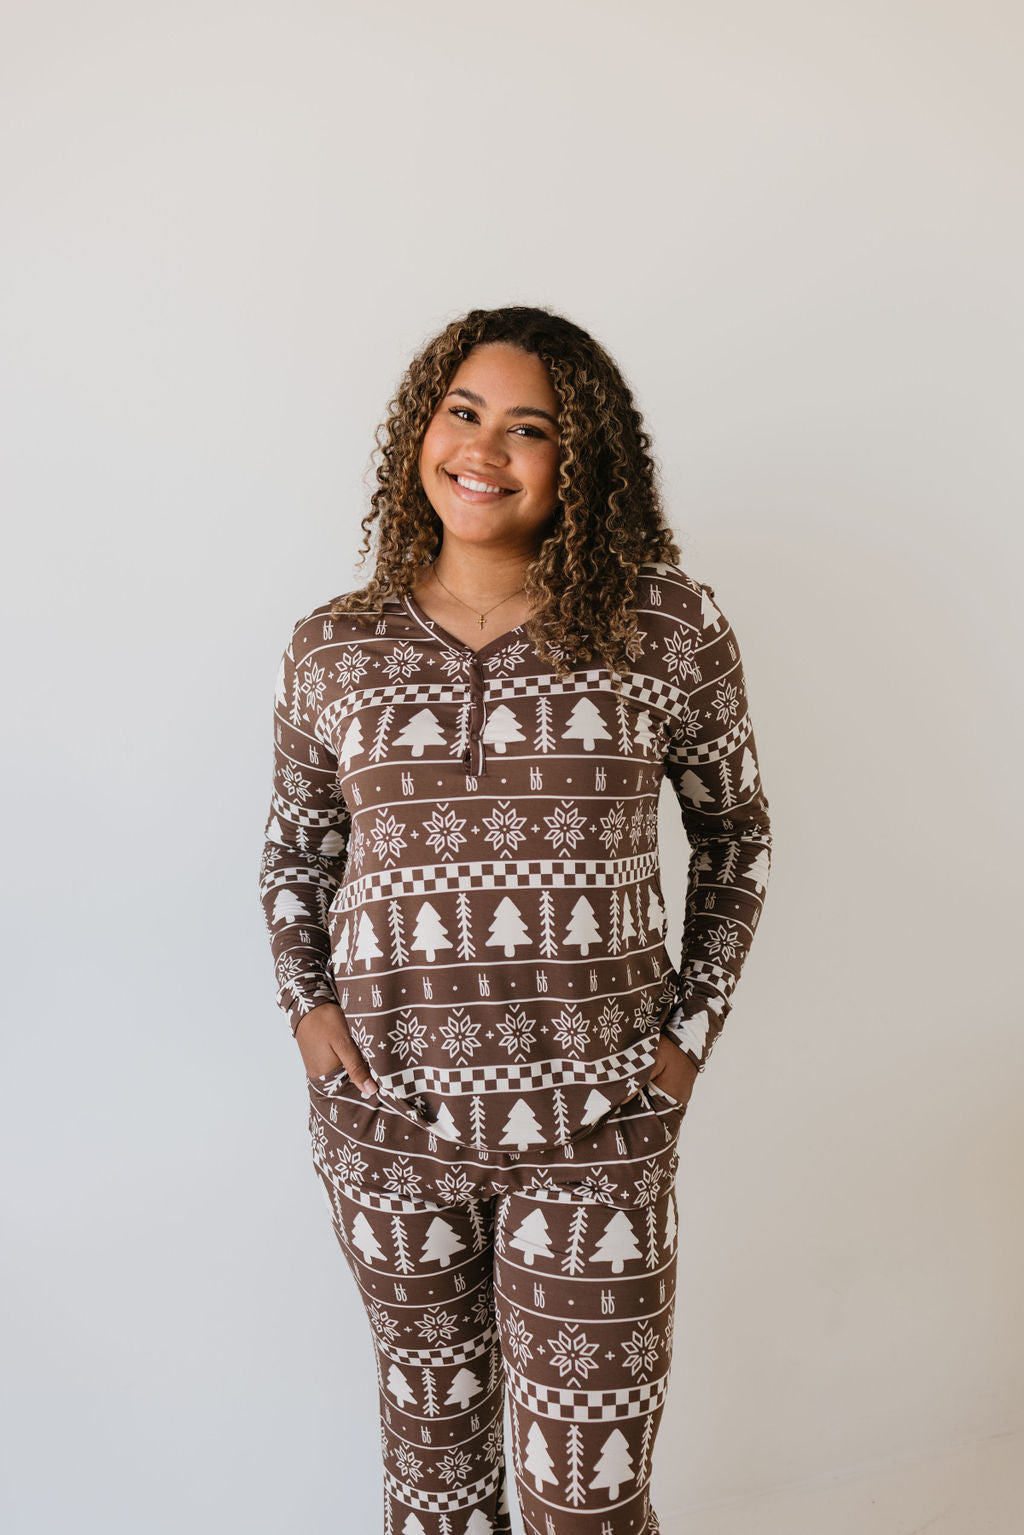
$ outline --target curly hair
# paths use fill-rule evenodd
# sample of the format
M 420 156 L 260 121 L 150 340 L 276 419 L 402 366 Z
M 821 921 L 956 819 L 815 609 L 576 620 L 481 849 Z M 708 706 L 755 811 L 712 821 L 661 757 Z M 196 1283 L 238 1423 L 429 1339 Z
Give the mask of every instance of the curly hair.
M 381 456 L 370 510 L 361 521 L 364 537 L 359 563 L 364 564 L 375 522 L 378 526 L 374 575 L 365 585 L 334 600 L 331 616 L 378 613 L 382 599 L 411 591 L 418 571 L 430 564 L 440 549 L 444 527 L 426 496 L 419 474 L 418 457 L 424 434 L 458 367 L 476 345 L 505 341 L 544 361 L 559 401 L 560 451 L 557 504 L 549 531 L 525 575 L 524 589 L 533 611 L 525 629 L 537 652 L 562 676 L 596 657 L 615 674 L 637 656 L 636 592 L 639 565 L 650 560 L 678 565 L 679 552 L 665 517 L 650 440 L 624 377 L 608 353 L 582 327 L 544 308 L 512 306 L 491 310 L 473 309 L 427 342 L 406 369 L 375 438 Z

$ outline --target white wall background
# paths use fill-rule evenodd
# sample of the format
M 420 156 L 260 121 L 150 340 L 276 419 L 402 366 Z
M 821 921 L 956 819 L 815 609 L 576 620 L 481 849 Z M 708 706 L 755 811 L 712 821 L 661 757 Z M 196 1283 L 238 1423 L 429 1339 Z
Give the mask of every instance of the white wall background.
M 370 1533 L 379 1522 L 379 1447 L 369 1336 L 311 1171 L 301 1061 L 277 1007 L 256 874 L 270 784 L 272 697 L 278 659 L 296 616 L 353 584 L 375 427 L 413 350 L 466 308 L 522 301 L 554 306 L 593 332 L 621 363 L 654 435 L 685 567 L 713 585 L 740 638 L 776 836 L 776 863 L 762 926 L 725 1035 L 697 1085 L 682 1139 L 679 1342 L 654 1483 L 666 1535 L 773 1528 L 765 1511 L 790 1490 L 853 1486 L 846 1515 L 780 1522 L 787 1532 L 1010 1531 L 967 1450 L 1023 1431 L 1021 1310 L 1020 699 L 1022 12 L 1008 0 L 669 3 L 560 0 L 489 6 L 39 0 L 5 5 L 0 26 L 0 368 L 5 571 L 5 994 L 0 1129 L 5 1174 L 3 1527 L 20 1535 Z M 966 1467 L 924 1479 L 898 1513 L 871 1491 L 887 1466 Z M 665 805 L 666 887 L 682 895 L 682 832 Z

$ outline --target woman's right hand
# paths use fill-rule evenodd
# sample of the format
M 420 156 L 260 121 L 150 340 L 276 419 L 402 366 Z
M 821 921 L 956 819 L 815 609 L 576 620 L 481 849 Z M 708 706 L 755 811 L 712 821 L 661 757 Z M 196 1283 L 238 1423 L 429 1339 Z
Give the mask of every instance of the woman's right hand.
M 341 1009 L 337 1004 L 325 1003 L 312 1009 L 300 1019 L 295 1034 L 307 1075 L 311 1078 L 330 1074 L 343 1067 L 363 1096 L 372 1096 L 379 1089 L 365 1061 L 353 1040 Z

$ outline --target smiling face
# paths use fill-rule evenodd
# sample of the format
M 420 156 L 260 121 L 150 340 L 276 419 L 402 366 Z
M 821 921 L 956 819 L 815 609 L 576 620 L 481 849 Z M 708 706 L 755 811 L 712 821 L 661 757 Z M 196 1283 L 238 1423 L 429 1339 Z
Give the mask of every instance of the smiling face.
M 542 359 L 507 343 L 489 343 L 476 346 L 460 365 L 427 428 L 417 463 L 425 494 L 452 541 L 505 551 L 535 551 L 541 545 L 556 508 L 559 458 L 558 399 Z

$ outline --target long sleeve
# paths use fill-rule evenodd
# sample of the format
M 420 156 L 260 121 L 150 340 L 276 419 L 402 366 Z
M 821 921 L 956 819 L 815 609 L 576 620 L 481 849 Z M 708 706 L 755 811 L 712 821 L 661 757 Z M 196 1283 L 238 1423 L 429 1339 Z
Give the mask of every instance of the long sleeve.
M 259 890 L 274 963 L 278 1004 L 289 1018 L 293 1036 L 302 1017 L 317 1005 L 338 1000 L 331 972 L 328 910 L 344 874 L 351 820 L 339 786 L 337 757 L 317 731 L 325 668 L 317 659 L 317 646 L 324 645 L 324 620 L 308 616 L 298 621 L 279 665 L 274 707 L 273 787 L 259 868 Z
M 664 769 L 676 795 L 690 848 L 678 1003 L 662 1028 L 702 1071 L 722 1030 L 760 917 L 771 864 L 772 842 L 768 800 L 762 788 L 741 657 L 733 628 L 714 602 L 713 589 L 701 583 L 700 633 L 684 651 L 690 688 L 686 701 L 671 724 Z

